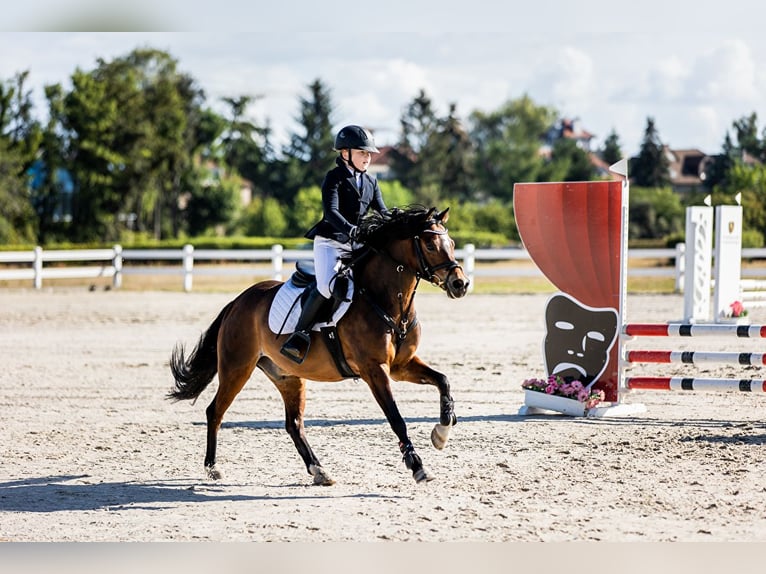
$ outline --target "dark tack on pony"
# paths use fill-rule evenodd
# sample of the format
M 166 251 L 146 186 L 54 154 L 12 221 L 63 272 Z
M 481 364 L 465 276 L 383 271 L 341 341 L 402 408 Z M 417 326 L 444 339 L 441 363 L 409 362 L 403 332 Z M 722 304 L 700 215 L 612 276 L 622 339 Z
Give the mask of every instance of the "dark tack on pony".
M 271 280 L 252 285 L 223 308 L 191 352 L 187 354 L 182 344 L 176 344 L 169 364 L 176 384 L 167 397 L 174 400 L 195 400 L 218 375 L 218 389 L 206 410 L 207 438 L 204 466 L 209 477 L 217 480 L 223 475 L 216 467 L 217 436 L 225 413 L 257 367 L 276 387 L 284 400 L 286 418 L 285 427 L 315 484 L 330 485 L 335 481 L 323 467 L 308 442 L 304 427 L 304 412 L 307 380 L 332 382 L 357 377 L 366 382 L 395 434 L 405 464 L 417 482 L 432 480 L 408 435 L 406 424 L 393 397 L 390 379 L 435 386 L 439 393 L 439 419 L 430 436 L 436 449 L 444 448 L 452 427 L 457 421 L 448 378 L 424 362 L 417 354 L 421 331 L 413 299 L 422 278 L 439 287 L 451 298 L 462 298 L 467 292 L 469 281 L 455 258 L 454 244 L 445 226 L 450 211 L 416 206 L 366 217 L 359 225 L 359 241 L 362 247 L 354 251 L 347 265 L 353 280 L 353 292 L 341 317 L 334 324 L 330 316 L 326 330 L 312 331 L 310 349 L 303 363 L 298 364 L 281 354 L 280 349 L 290 332 L 270 326 L 269 318 L 278 295 L 295 285 Z

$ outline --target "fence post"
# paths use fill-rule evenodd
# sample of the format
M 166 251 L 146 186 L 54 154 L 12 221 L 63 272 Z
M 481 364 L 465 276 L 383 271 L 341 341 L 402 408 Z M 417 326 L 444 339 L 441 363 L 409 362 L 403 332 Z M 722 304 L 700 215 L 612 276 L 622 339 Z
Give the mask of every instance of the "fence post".
M 36 246 L 34 249 L 33 272 L 34 271 L 33 285 L 35 289 L 41 289 L 42 285 L 43 256 L 43 250 L 40 246 Z
M 114 245 L 113 250 L 113 263 L 114 270 L 113 283 L 113 287 L 117 289 L 121 288 L 122 284 L 122 268 L 123 266 L 122 249 L 121 245 Z
M 272 263 L 273 275 L 274 279 L 278 281 L 282 281 L 283 261 L 283 245 L 277 244 L 272 246 L 271 250 L 272 254 Z
M 193 268 L 194 260 L 193 256 L 194 248 L 192 244 L 186 244 L 183 248 L 183 287 L 185 292 L 191 292 L 193 280 Z
M 464 250 L 464 261 L 463 270 L 470 282 L 467 291 L 472 292 L 474 288 L 475 260 L 475 245 L 470 243 L 465 245 Z
M 683 293 L 685 284 L 684 282 L 685 264 L 685 243 L 677 243 L 675 247 L 675 293 Z

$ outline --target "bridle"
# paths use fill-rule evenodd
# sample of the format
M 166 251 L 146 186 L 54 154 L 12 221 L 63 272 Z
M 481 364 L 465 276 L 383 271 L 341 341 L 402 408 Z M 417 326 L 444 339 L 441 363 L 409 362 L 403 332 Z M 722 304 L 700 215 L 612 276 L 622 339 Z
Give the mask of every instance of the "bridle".
M 429 265 L 424 255 L 420 242 L 420 237 L 417 235 L 413 237 L 414 247 L 418 261 L 419 268 L 415 273 L 417 278 L 423 277 L 432 284 L 443 289 L 446 289 L 445 281 L 436 275 L 436 271 L 443 269 L 447 269 L 446 278 L 455 269 L 462 269 L 462 266 L 452 259 L 434 266 Z M 445 235 L 448 231 L 426 229 L 421 232 L 425 234 L 441 235 Z
M 427 262 L 420 243 L 420 235 L 416 235 L 412 239 L 418 262 L 418 269 L 414 270 L 400 262 L 387 251 L 383 250 L 371 249 L 387 257 L 395 263 L 397 273 L 402 273 L 407 270 L 414 275 L 416 282 L 408 302 L 404 302 L 404 294 L 402 290 L 396 295 L 399 302 L 399 314 L 400 318 L 398 322 L 381 308 L 365 288 L 360 288 L 360 294 L 364 296 L 375 311 L 383 320 L 397 335 L 397 347 L 406 337 L 409 332 L 418 322 L 416 316 L 410 319 L 410 313 L 420 280 L 424 278 L 433 285 L 446 290 L 446 279 L 441 279 L 435 272 L 444 269 L 448 270 L 446 277 L 455 269 L 463 269 L 454 259 L 432 266 Z M 445 235 L 447 230 L 424 229 L 421 234 Z M 438 223 L 432 220 L 427 223 L 431 225 Z

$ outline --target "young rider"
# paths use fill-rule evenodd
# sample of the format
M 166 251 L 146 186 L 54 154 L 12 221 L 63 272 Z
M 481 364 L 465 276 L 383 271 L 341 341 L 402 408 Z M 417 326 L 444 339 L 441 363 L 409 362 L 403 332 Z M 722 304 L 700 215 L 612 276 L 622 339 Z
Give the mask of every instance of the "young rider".
M 359 125 L 348 125 L 340 130 L 335 139 L 334 149 L 339 152 L 335 167 L 326 174 L 322 187 L 323 218 L 306 233 L 305 237 L 313 240 L 313 251 L 316 280 L 316 288 L 312 289 L 305 301 L 295 330 L 281 348 L 281 353 L 300 364 L 305 358 L 310 340 L 310 330 L 321 307 L 332 295 L 333 280 L 340 267 L 340 256 L 352 250 L 357 234 L 357 226 L 360 219 L 371 209 L 384 214 L 388 213 L 377 180 L 366 172 L 372 158 L 371 154 L 379 152 L 369 131 Z

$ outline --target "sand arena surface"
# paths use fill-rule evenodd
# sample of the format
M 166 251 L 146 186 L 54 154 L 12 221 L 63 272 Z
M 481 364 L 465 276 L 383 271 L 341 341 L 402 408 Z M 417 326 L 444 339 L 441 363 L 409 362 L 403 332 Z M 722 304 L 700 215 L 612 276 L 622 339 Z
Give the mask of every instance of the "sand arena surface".
M 364 382 L 309 383 L 306 414 L 308 438 L 319 458 L 338 483 L 331 487 L 315 487 L 283 426 L 283 406 L 275 387 L 257 371 L 228 412 L 219 437 L 218 465 L 225 477 L 215 484 L 203 476 L 205 409 L 217 386 L 215 380 L 196 403 L 172 403 L 164 398 L 172 383 L 166 361 L 177 340 L 191 345 L 233 295 L 98 291 L 61 289 L 0 291 L 0 406 L 3 412 L 0 482 L 0 541 L 766 541 L 766 394 L 635 392 L 627 400 L 645 404 L 649 412 L 632 418 L 587 419 L 552 416 L 521 417 L 516 414 L 523 400 L 521 380 L 542 374 L 545 295 L 470 295 L 458 301 L 439 294 L 418 294 L 417 309 L 424 332 L 419 355 L 450 378 L 459 420 L 444 451 L 435 451 L 428 438 L 439 411 L 437 390 L 408 383 L 393 383 L 395 396 L 426 469 L 437 477 L 430 484 L 416 484 L 402 462 L 395 437 Z M 628 296 L 629 321 L 676 321 L 684 310 L 681 296 Z M 636 348 L 763 351 L 763 340 L 707 339 L 646 339 Z M 764 378 L 763 367 L 713 366 L 663 366 L 660 372 L 711 377 Z M 766 312 L 754 311 L 752 322 L 763 322 Z

